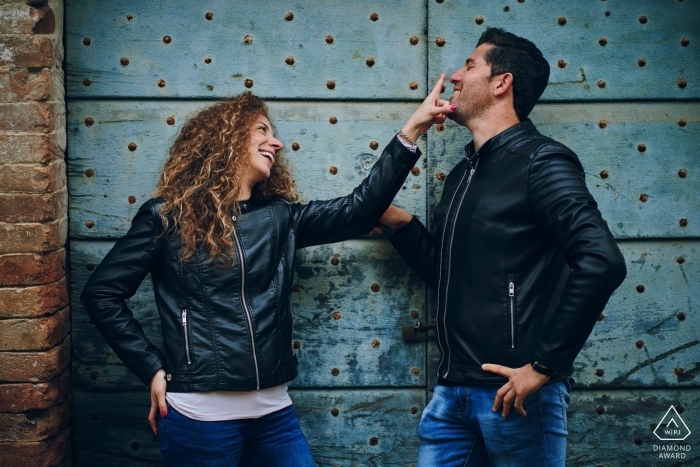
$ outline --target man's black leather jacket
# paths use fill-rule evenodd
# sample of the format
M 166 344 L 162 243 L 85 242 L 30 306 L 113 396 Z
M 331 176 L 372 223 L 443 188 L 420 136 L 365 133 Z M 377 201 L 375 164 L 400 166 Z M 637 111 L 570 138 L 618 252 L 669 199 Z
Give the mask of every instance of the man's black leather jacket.
M 305 204 L 277 201 L 262 205 L 244 203 L 235 234 L 237 255 L 234 267 L 222 268 L 207 260 L 208 254 L 200 246 L 193 257 L 181 265 L 179 259 L 182 251 L 178 231 L 161 236 L 162 224 L 158 213 L 159 199 L 151 199 L 140 208 L 127 234 L 118 240 L 89 279 L 81 295 L 81 300 L 96 327 L 125 364 L 147 385 L 157 369 L 164 368 L 169 377 L 168 392 L 214 391 L 248 391 L 276 386 L 294 379 L 297 373 L 297 361 L 292 348 L 293 317 L 289 304 L 295 265 L 295 251 L 300 248 L 345 240 L 368 233 L 388 207 L 420 155 L 420 151 L 413 153 L 394 137 L 368 176 L 350 195 L 328 201 L 315 201 Z M 152 276 L 156 304 L 161 318 L 165 355 L 149 341 L 124 300 L 132 296 L 148 273 Z
M 534 360 L 557 371 L 549 381 L 556 381 L 572 374 L 574 361 L 613 291 L 621 284 L 626 274 L 624 259 L 585 184 L 583 169 L 576 155 L 565 146 L 540 134 L 528 119 L 489 140 L 475 153 L 473 142 L 466 147 L 466 158 L 456 165 L 446 180 L 442 197 L 434 212 L 435 230 L 434 236 L 415 218 L 393 235 L 392 244 L 413 269 L 437 292 L 437 333 L 441 357 L 437 371 L 439 378 L 452 382 L 468 384 L 504 384 L 507 379 L 481 369 L 482 364 L 491 363 L 518 369 Z

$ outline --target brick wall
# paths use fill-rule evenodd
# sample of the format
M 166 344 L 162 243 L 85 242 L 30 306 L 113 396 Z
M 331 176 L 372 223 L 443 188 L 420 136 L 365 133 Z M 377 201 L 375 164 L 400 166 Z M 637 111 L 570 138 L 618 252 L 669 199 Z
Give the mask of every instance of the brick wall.
M 69 362 L 70 354 L 70 322 L 66 276 L 67 198 L 65 165 L 63 157 L 66 142 L 63 73 L 63 2 L 59 0 L 28 1 L 0 0 L 0 466 L 71 466 L 70 431 L 71 410 Z

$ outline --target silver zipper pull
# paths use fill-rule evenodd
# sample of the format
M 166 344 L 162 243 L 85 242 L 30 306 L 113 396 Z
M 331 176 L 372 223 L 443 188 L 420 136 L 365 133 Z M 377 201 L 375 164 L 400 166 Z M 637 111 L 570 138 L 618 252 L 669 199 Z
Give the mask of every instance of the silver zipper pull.
M 509 282 L 509 296 L 512 297 L 513 297 L 515 293 L 514 292 L 514 282 Z
M 187 313 L 186 309 L 183 309 L 181 315 L 182 322 L 182 326 L 185 327 L 187 326 Z

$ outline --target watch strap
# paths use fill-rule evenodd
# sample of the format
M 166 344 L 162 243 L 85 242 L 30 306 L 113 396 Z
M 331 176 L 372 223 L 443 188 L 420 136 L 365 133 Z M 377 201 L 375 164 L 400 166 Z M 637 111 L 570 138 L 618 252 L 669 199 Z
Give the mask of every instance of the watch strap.
M 531 364 L 533 369 L 537 372 L 544 375 L 549 376 L 553 375 L 555 371 L 555 370 L 551 368 L 546 368 L 536 361 L 533 361 Z

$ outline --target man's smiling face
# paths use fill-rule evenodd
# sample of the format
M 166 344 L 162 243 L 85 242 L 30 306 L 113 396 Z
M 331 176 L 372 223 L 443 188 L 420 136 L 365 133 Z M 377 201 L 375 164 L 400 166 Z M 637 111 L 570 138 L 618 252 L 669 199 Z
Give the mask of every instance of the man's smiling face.
M 495 46 L 488 44 L 482 44 L 476 48 L 472 54 L 468 57 L 463 67 L 455 71 L 450 77 L 450 82 L 454 84 L 454 92 L 450 98 L 450 103 L 457 106 L 456 110 L 448 114 L 449 118 L 462 125 L 466 125 L 466 122 L 478 116 L 492 104 L 493 94 L 490 86 L 491 66 L 486 62 L 485 54 Z

